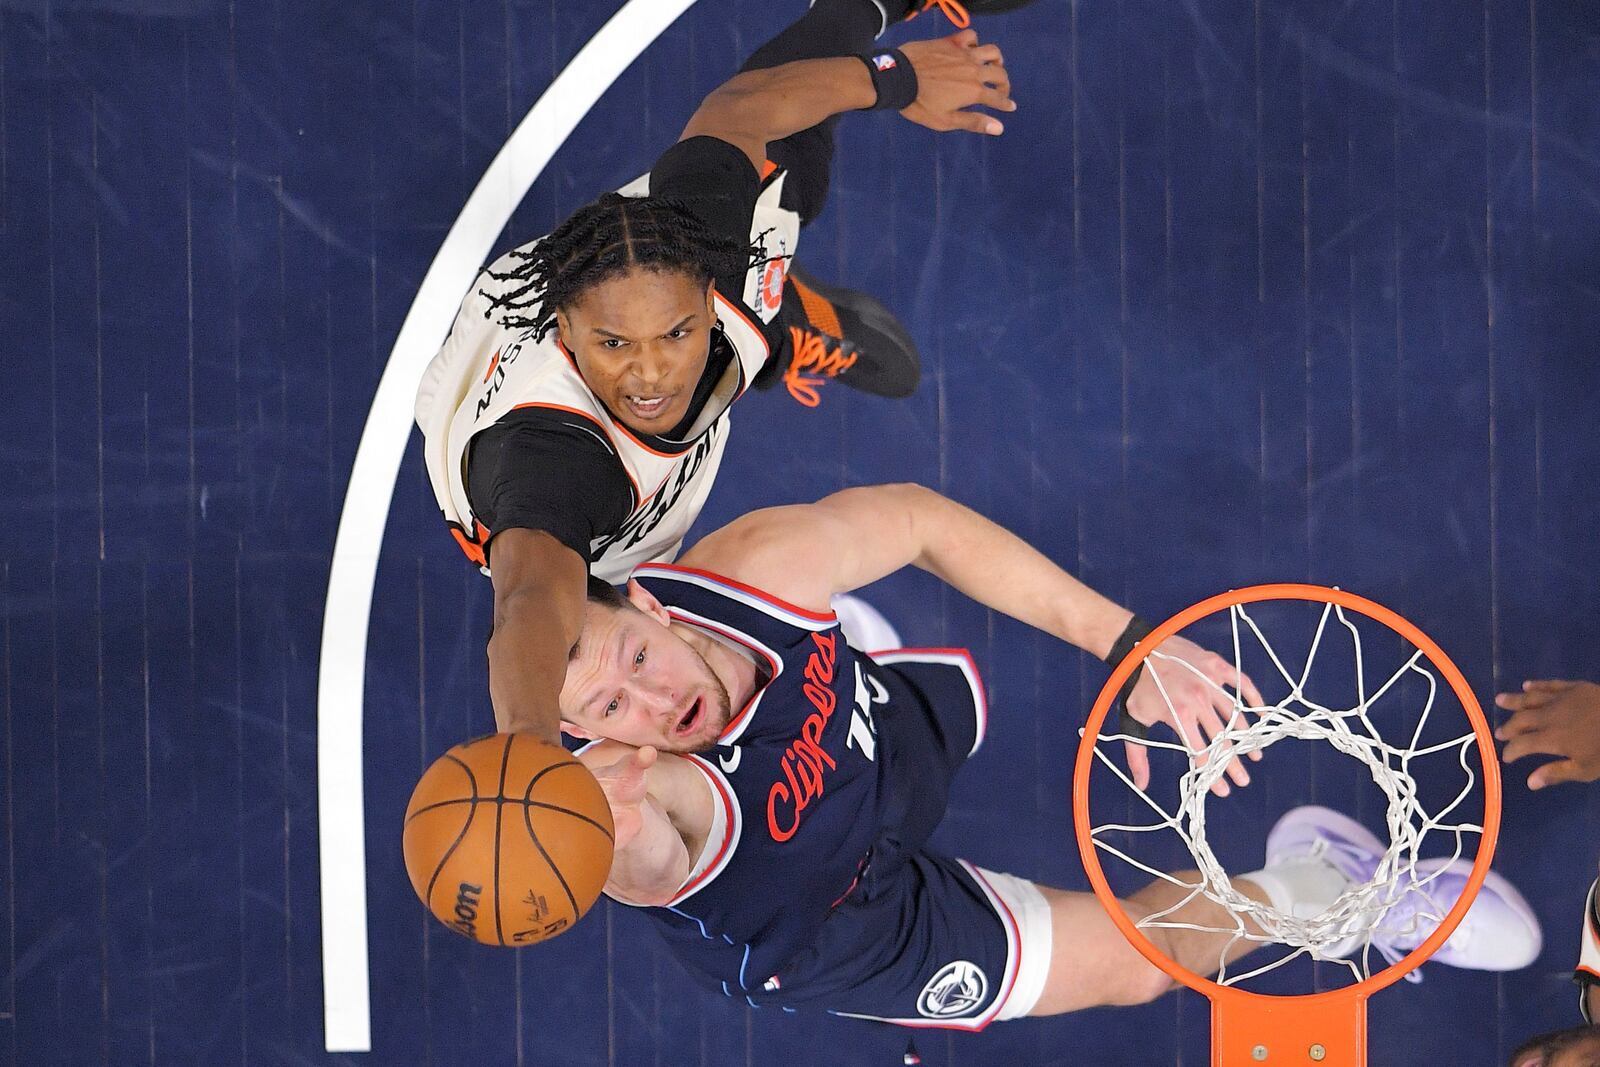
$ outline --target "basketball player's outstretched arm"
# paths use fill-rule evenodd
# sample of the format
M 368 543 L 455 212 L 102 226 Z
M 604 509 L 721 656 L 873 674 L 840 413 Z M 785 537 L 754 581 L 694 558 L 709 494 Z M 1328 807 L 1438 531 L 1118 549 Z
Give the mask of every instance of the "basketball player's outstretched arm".
M 639 749 L 614 741 L 605 741 L 585 749 L 579 757 L 598 780 L 612 809 L 615 836 L 613 861 L 604 892 L 631 904 L 658 906 L 668 903 L 689 877 L 696 857 L 704 846 L 712 824 L 711 798 L 699 771 L 681 757 L 660 753 L 649 747 Z
M 1091 589 L 1010 532 L 973 511 L 925 487 L 903 484 L 851 488 L 812 504 L 767 509 L 751 513 L 706 537 L 684 556 L 684 563 L 715 571 L 763 589 L 803 607 L 825 612 L 833 594 L 856 589 L 910 564 L 929 571 L 969 597 L 1104 659 L 1131 619 L 1133 614 Z M 1169 722 L 1168 698 L 1190 742 L 1215 735 L 1234 712 L 1233 699 L 1221 686 L 1236 686 L 1250 707 L 1262 702 L 1253 684 L 1228 661 L 1176 636 L 1161 645 L 1163 653 L 1190 666 L 1151 661 L 1128 703 L 1130 714 L 1149 725 Z M 1136 782 L 1147 773 L 1142 746 L 1129 746 Z M 1240 786 L 1250 781 L 1245 768 L 1235 759 L 1229 775 Z M 1159 690 L 1151 675 L 1160 674 Z
M 495 597 L 492 634 L 488 646 L 490 696 L 499 732 L 528 732 L 554 744 L 560 741 L 558 698 L 565 677 L 569 655 L 581 631 L 588 567 L 578 554 L 546 532 L 526 529 L 508 529 L 495 536 L 490 545 L 493 561 L 491 576 Z
M 712 92 L 693 114 L 681 137 L 711 136 L 739 147 L 759 170 L 766 157 L 767 144 L 811 127 L 836 114 L 873 107 L 878 97 L 866 65 L 855 57 L 833 57 L 797 61 L 773 67 L 742 72 Z M 960 130 L 999 135 L 1004 127 L 994 117 L 965 109 L 978 105 L 1013 112 L 1009 81 L 999 46 L 979 44 L 976 32 L 969 29 L 942 39 L 908 42 L 900 47 L 917 76 L 917 98 L 902 114 L 910 120 L 939 131 Z

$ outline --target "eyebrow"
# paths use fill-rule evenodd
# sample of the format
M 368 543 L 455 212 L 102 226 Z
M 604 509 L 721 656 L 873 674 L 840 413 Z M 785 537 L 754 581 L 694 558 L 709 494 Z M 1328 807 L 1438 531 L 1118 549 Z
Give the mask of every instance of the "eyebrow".
M 591 327 L 591 332 L 607 338 L 628 341 L 627 337 L 598 326 Z M 663 335 L 681 329 L 692 322 L 698 313 L 692 313 L 665 331 Z
M 626 635 L 618 631 L 616 639 L 610 642 L 611 657 L 614 661 L 620 655 L 620 650 L 625 641 Z M 592 714 L 593 707 L 604 693 L 589 697 L 582 705 L 584 712 Z M 601 667 L 606 666 L 603 661 Z

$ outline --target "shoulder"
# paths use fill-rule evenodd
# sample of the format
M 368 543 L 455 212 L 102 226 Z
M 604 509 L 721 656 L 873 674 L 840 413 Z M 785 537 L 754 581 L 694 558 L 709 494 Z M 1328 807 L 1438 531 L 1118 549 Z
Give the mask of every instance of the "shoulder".
M 714 136 L 698 135 L 679 140 L 660 156 L 650 171 L 650 195 L 689 200 L 722 196 L 754 202 L 760 188 L 760 175 L 744 151 L 727 141 Z
M 769 507 L 748 514 L 702 538 L 682 559 L 683 565 L 709 571 L 760 590 L 783 602 L 811 612 L 827 612 L 836 583 L 832 562 L 850 530 L 825 503 Z

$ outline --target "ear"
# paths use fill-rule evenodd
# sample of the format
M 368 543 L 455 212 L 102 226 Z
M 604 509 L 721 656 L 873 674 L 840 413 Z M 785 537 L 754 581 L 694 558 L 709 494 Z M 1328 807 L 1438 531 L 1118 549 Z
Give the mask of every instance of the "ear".
M 597 738 L 597 735 L 577 725 L 562 720 L 560 727 L 561 732 L 569 736 L 585 740 L 593 740 Z
M 713 280 L 707 283 L 706 296 L 706 310 L 708 317 L 715 319 L 716 317 L 714 298 L 717 291 L 715 281 Z
M 568 350 L 572 350 L 571 340 L 574 334 L 568 315 L 564 310 L 557 309 L 556 314 L 556 321 L 558 336 L 561 342 Z
M 670 616 L 659 600 L 634 579 L 630 578 L 627 587 L 627 598 L 632 605 L 664 626 L 671 624 Z

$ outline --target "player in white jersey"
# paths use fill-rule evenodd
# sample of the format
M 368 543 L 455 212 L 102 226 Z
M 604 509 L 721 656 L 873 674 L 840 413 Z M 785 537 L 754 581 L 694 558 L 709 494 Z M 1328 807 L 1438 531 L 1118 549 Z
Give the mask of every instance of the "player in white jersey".
M 587 576 L 616 582 L 640 561 L 672 558 L 710 491 L 728 435 L 728 407 L 751 385 L 785 383 L 801 403 L 815 403 L 817 386 L 830 378 L 889 397 L 909 393 L 917 381 L 917 356 L 909 335 L 876 300 L 813 282 L 791 262 L 801 226 L 820 210 L 826 193 L 834 122 L 844 111 L 888 108 L 928 128 L 999 134 L 1000 120 L 973 107 L 1013 111 L 1002 53 L 970 31 L 889 49 L 873 43 L 886 27 L 936 5 L 964 26 L 968 13 L 1014 9 L 1023 0 L 817 0 L 804 16 L 751 56 L 743 71 L 707 97 L 674 144 L 640 180 L 585 207 L 547 236 L 508 253 L 479 276 L 419 390 L 416 410 L 432 485 L 445 518 L 468 557 L 491 572 L 495 593 L 494 629 L 489 647 L 490 687 L 498 727 L 557 738 L 557 697 L 582 616 Z

